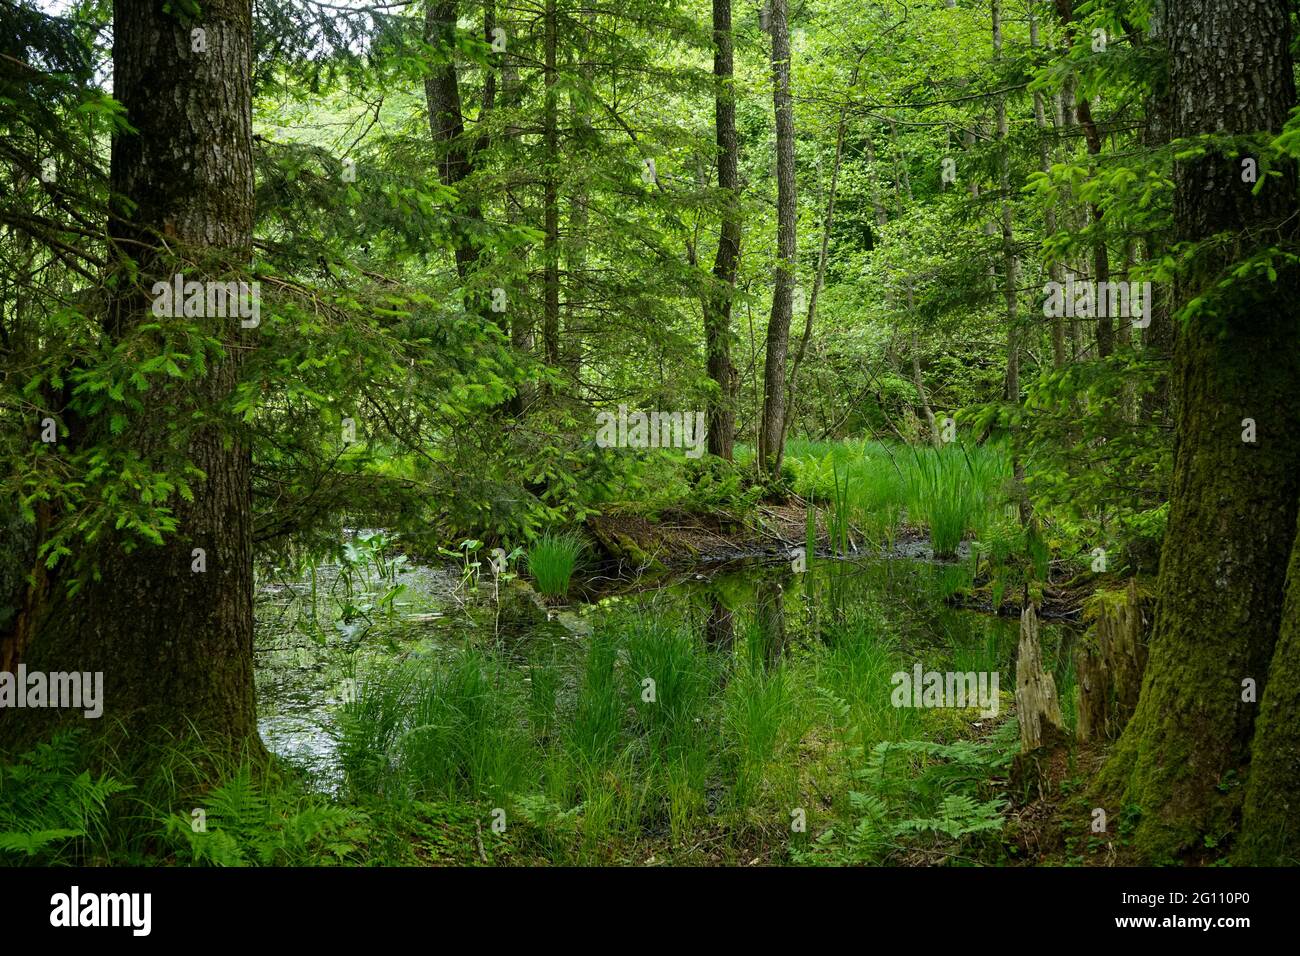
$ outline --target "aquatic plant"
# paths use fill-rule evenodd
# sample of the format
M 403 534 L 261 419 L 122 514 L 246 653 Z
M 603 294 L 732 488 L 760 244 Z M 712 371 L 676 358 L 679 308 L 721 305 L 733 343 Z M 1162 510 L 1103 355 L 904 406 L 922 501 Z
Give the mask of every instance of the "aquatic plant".
M 567 594 L 573 574 L 586 547 L 585 542 L 578 534 L 570 532 L 546 532 L 527 549 L 527 562 L 528 570 L 541 594 L 558 598 Z

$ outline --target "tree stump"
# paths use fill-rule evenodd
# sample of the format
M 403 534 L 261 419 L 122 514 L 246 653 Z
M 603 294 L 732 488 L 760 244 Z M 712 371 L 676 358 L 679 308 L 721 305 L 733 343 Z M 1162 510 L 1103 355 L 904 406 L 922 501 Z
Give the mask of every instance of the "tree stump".
M 1098 738 L 1117 739 L 1136 707 L 1148 651 L 1142 640 L 1142 616 L 1136 580 L 1130 579 L 1126 593 L 1122 600 L 1106 599 L 1098 603 L 1095 623 L 1076 653 L 1075 659 L 1078 691 L 1078 717 L 1076 733 L 1080 741 Z
M 1100 651 L 1086 638 L 1075 651 L 1076 681 L 1078 696 L 1076 735 L 1078 740 L 1083 741 L 1105 737 L 1109 734 L 1111 690 L 1111 677 L 1104 658 Z
M 1135 578 L 1129 580 L 1125 602 L 1099 618 L 1097 628 L 1099 643 L 1115 692 L 1114 733 L 1116 737 L 1132 715 L 1136 707 L 1146 663 L 1146 647 L 1142 642 L 1142 616 Z
M 1031 604 L 1022 609 L 1020 637 L 1016 670 L 1016 703 L 1020 729 L 1022 753 L 1028 753 L 1053 742 L 1062 732 L 1063 724 L 1057 691 L 1053 677 L 1043 669 L 1037 616 Z

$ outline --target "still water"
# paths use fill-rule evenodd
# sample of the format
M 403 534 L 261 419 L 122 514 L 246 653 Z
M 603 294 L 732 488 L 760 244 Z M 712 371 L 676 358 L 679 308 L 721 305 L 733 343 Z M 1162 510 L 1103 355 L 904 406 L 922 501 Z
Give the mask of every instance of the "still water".
M 270 750 L 302 768 L 321 788 L 332 789 L 340 780 L 331 731 L 334 715 L 356 687 L 350 676 L 381 660 L 453 654 L 467 646 L 487 649 L 523 666 L 540 651 L 550 655 L 582 654 L 586 638 L 598 627 L 647 618 L 691 628 L 713 647 L 744 641 L 771 663 L 810 641 L 833 641 L 838 627 L 867 624 L 890 641 L 904 658 L 927 669 L 1000 672 L 1002 688 L 1013 689 L 1018 621 L 951 605 L 945 598 L 970 577 L 969 563 L 950 564 L 909 557 L 867 557 L 814 560 L 805 572 L 795 573 L 787 561 L 751 560 L 649 583 L 592 577 L 579 586 L 580 597 L 563 606 L 548 606 L 522 580 L 494 580 L 485 563 L 481 576 L 456 565 L 424 566 L 403 560 L 376 561 L 354 554 L 338 563 L 317 565 L 314 572 L 288 580 L 280 576 L 262 581 L 256 598 L 256 668 L 260 732 Z M 1076 633 L 1070 625 L 1046 622 L 1042 631 L 1044 662 L 1052 670 L 1067 709 L 1072 699 L 1073 677 L 1070 649 Z

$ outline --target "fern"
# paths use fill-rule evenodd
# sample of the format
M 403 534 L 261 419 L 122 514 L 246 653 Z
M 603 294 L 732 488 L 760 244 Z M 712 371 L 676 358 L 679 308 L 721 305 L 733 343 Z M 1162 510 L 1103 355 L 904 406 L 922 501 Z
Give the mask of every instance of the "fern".
M 937 817 L 913 818 L 901 821 L 893 831 L 899 835 L 908 833 L 933 832 L 957 840 L 975 833 L 1001 829 L 1003 823 L 1001 812 L 1006 803 L 1001 798 L 979 803 L 966 794 L 950 794 L 942 800 Z
M 343 861 L 357 850 L 364 827 L 364 814 L 307 797 L 302 805 L 282 804 L 283 793 L 276 793 L 268 800 L 246 766 L 209 793 L 201 817 L 173 814 L 165 819 L 164 833 L 180 849 L 187 849 L 194 864 L 217 866 L 289 866 Z
M 108 817 L 107 802 L 111 796 L 131 788 L 108 776 L 92 777 L 88 771 L 79 769 L 80 759 L 76 731 L 65 731 L 18 758 L 16 763 L 8 767 L 0 766 L 0 859 L 7 863 L 23 860 L 43 865 L 76 862 L 84 847 L 78 841 L 102 841 Z
M 48 846 L 68 839 L 85 835 L 84 830 L 64 829 L 56 829 L 32 832 L 0 831 L 0 852 L 21 852 L 31 858 Z
M 555 829 L 568 831 L 575 830 L 583 809 L 582 803 L 566 810 L 543 793 L 517 794 L 512 798 L 517 814 L 539 830 Z
M 879 863 L 893 852 L 904 851 L 924 835 L 950 842 L 953 851 L 982 835 L 1002 830 L 1005 800 L 987 793 L 1014 757 L 1017 744 L 1015 722 L 1005 722 L 989 740 L 942 743 L 927 740 L 885 741 L 873 747 L 855 776 L 862 788 L 849 794 L 850 825 L 823 832 L 808 851 L 794 853 L 800 862 Z

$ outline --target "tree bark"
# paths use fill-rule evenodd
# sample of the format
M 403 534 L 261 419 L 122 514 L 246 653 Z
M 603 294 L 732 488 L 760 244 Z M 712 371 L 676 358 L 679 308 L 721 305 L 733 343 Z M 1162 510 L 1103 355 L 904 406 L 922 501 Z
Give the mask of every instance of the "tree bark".
M 1099 205 L 1094 202 L 1088 206 L 1095 233 L 1093 244 L 1093 280 L 1098 284 L 1109 281 L 1109 258 L 1102 225 L 1103 213 Z M 1095 158 L 1099 156 L 1102 150 L 1101 136 L 1091 112 L 1091 103 L 1085 98 L 1070 97 L 1074 102 L 1074 115 L 1079 126 L 1083 132 L 1089 156 Z M 1097 318 L 1096 338 L 1098 357 L 1105 358 L 1113 353 L 1114 329 L 1112 318 L 1108 315 Z M 1068 39 L 1072 42 L 1076 32 L 1072 0 L 1054 0 L 1061 22 L 1065 25 Z M 1081 339 L 1078 319 L 1074 322 L 1076 339 Z M 1076 341 L 1076 354 L 1082 351 L 1081 341 Z
M 790 50 L 786 0 L 772 0 L 770 7 L 771 58 L 776 139 L 777 205 L 777 256 L 771 312 L 766 338 L 766 358 L 764 374 L 764 396 L 759 441 L 759 464 L 764 473 L 773 477 L 780 475 L 783 452 L 786 367 L 796 265 L 797 238 L 796 227 L 797 216 Z
M 1044 746 L 1051 746 L 1060 739 L 1063 725 L 1057 690 L 1053 676 L 1042 665 L 1038 619 L 1032 605 L 1026 605 L 1022 610 L 1016 669 L 1016 706 L 1021 739 L 1021 753 L 1027 754 Z
M 508 309 L 511 347 L 518 356 L 532 356 L 535 345 L 535 313 L 529 285 L 528 251 L 524 250 L 518 281 L 520 285 L 515 296 L 516 305 Z M 500 56 L 501 80 L 500 94 L 502 109 L 508 111 L 517 108 L 523 100 L 524 90 L 519 75 L 517 54 L 511 53 L 509 45 Z M 522 418 L 534 400 L 534 387 L 527 382 L 520 382 L 505 406 L 507 414 L 517 419 Z M 525 211 L 517 189 L 507 186 L 504 197 L 505 219 L 510 226 L 516 226 L 525 220 Z M 499 135 L 499 141 L 510 145 L 516 154 L 521 133 L 518 127 L 512 125 Z M 494 6 L 493 24 L 499 23 L 509 38 L 519 33 L 518 21 L 511 19 L 507 13 L 497 22 Z
M 209 755 L 263 755 L 254 715 L 252 510 L 249 449 L 214 422 L 191 426 L 192 417 L 219 405 L 235 386 L 243 354 L 257 333 L 236 320 L 211 318 L 212 331 L 227 347 L 199 380 L 156 389 L 153 416 L 132 424 L 131 445 L 145 461 L 156 460 L 179 427 L 187 427 L 187 458 L 206 475 L 194 485 L 194 500 L 173 506 L 179 525 L 162 546 L 145 545 L 125 554 L 116 538 L 106 534 L 81 556 L 99 575 L 83 574 L 81 591 L 66 597 L 66 565 L 56 568 L 21 658 L 29 671 L 103 672 L 103 717 L 86 722 L 80 710 L 30 709 L 8 711 L 0 724 L 0 745 L 22 746 L 64 724 L 91 725 L 91 735 L 144 766 L 158 754 L 149 744 L 197 734 Z M 254 187 L 251 111 L 252 18 L 250 0 L 208 0 L 195 24 L 164 12 L 154 0 L 114 0 L 114 92 L 135 131 L 116 134 L 111 147 L 109 234 L 117 251 L 118 284 L 111 285 L 105 333 L 115 339 L 153 318 L 146 289 L 183 267 L 192 279 L 245 268 L 251 255 Z M 71 440 L 89 445 L 108 433 L 106 421 L 81 419 Z M 193 548 L 206 551 L 206 573 L 192 571 Z M 194 52 L 191 29 L 203 29 L 207 52 Z M 139 279 L 129 280 L 127 255 L 139 266 Z M 160 237 L 183 262 L 159 251 Z
M 1003 259 L 1003 295 L 1007 319 L 1007 364 L 1004 384 L 1006 402 L 1018 408 L 1020 401 L 1020 336 L 1018 312 L 1018 281 L 1019 266 L 1014 246 L 1009 147 L 1007 143 L 1009 133 L 1005 94 L 998 96 L 995 104 L 999 153 L 1000 222 Z M 1024 486 L 1025 472 L 1020 453 L 1018 427 L 1012 425 L 1011 452 L 1014 490 L 1021 525 L 1028 528 L 1033 520 L 1032 507 Z M 993 44 L 995 59 L 1000 62 L 1003 56 L 1002 9 L 1000 0 L 993 0 L 991 8 Z
M 1093 275 L 1099 297 L 1105 283 L 1110 282 L 1110 269 L 1109 254 L 1105 239 L 1103 210 L 1099 204 L 1093 202 L 1089 207 L 1094 232 L 1093 243 Z M 1081 97 L 1076 104 L 1076 114 L 1081 128 L 1084 132 L 1089 155 L 1094 158 L 1093 174 L 1096 170 L 1095 160 L 1102 152 L 1102 140 L 1090 110 L 1090 102 Z M 1098 358 L 1105 359 L 1114 353 L 1114 319 L 1107 313 L 1097 315 L 1096 337 Z
M 1148 303 L 1150 323 L 1142 332 L 1142 346 L 1147 355 L 1167 364 L 1173 353 L 1176 336 L 1167 284 L 1157 283 L 1152 285 L 1152 301 Z M 1169 96 L 1167 78 L 1162 71 L 1155 80 L 1153 90 L 1145 105 L 1146 124 L 1142 144 L 1149 150 L 1157 150 L 1169 142 L 1169 117 L 1172 106 Z M 1147 420 L 1168 418 L 1171 408 L 1170 376 L 1166 367 L 1157 371 L 1154 386 L 1143 396 L 1143 412 Z M 1144 253 L 1147 261 L 1154 261 L 1164 254 L 1169 245 L 1169 237 L 1161 231 L 1152 231 L 1144 236 Z M 1163 0 L 1156 0 L 1147 42 L 1159 43 L 1163 40 L 1158 31 L 1162 18 Z
M 441 183 L 457 189 L 474 170 L 473 157 L 466 146 L 464 121 L 455 55 L 459 3 L 455 0 L 433 0 L 426 9 L 425 42 L 438 47 L 446 62 L 436 64 L 425 79 L 426 110 L 433 139 L 440 149 L 438 171 Z M 452 220 L 452 239 L 458 276 L 464 282 L 477 263 L 479 251 L 474 234 L 475 227 L 483 221 L 478 200 L 471 195 L 460 195 L 456 207 L 456 214 Z
M 544 160 L 546 164 L 544 179 L 544 236 L 543 247 L 544 265 L 543 348 L 546 362 L 553 367 L 561 366 L 561 356 L 559 340 L 560 313 L 558 169 L 558 123 L 556 54 L 558 30 L 556 0 L 546 0 L 545 10 L 544 71 L 545 94 L 544 117 Z
M 913 382 L 926 423 L 932 447 L 937 451 L 942 449 L 943 441 L 937 425 L 937 421 L 924 386 L 919 354 L 919 344 L 917 332 L 913 332 L 911 338 L 910 356 Z
M 715 131 L 718 154 L 718 185 L 722 194 L 723 208 L 718 245 L 712 271 L 715 283 L 704 303 L 704 326 L 708 376 L 717 386 L 716 394 L 710 397 L 708 412 L 708 451 L 729 461 L 733 459 L 737 375 L 731 359 L 731 313 L 742 238 L 742 228 L 739 211 L 738 144 L 735 122 L 734 59 L 730 0 L 713 0 L 714 73 L 715 83 Z
M 1048 139 L 1049 124 L 1047 120 L 1044 97 L 1041 91 L 1035 90 L 1034 95 L 1035 124 L 1039 134 L 1040 171 L 1046 176 L 1051 173 L 1051 149 Z M 1064 317 L 1057 315 L 1052 321 L 1053 366 L 1057 369 L 1063 368 L 1066 362 Z M 1058 231 L 1055 202 L 1049 202 L 1044 211 L 1044 227 L 1046 235 L 1053 236 Z M 1039 48 L 1039 30 L 1038 21 L 1030 7 L 1030 42 L 1032 50 Z M 1064 279 L 1062 265 L 1056 258 L 1049 265 L 1049 277 L 1052 282 L 1063 283 Z
M 1018 266 L 1014 250 L 1013 227 L 1013 215 L 1010 202 L 1010 158 L 1007 144 L 1008 124 L 1005 94 L 996 97 L 995 108 L 999 154 L 1000 227 L 1003 262 L 1003 295 L 1007 324 L 1007 364 L 1005 380 L 1005 397 L 1008 402 L 1018 403 L 1020 390 L 1019 379 L 1019 358 L 1017 302 L 1017 280 Z M 991 6 L 992 34 L 995 61 L 1001 62 L 1003 55 L 1002 16 L 1001 0 L 993 0 Z
M 1263 692 L 1251 750 L 1250 774 L 1246 791 L 1241 840 L 1235 857 L 1238 863 L 1275 866 L 1300 864 L 1300 533 L 1291 550 L 1281 628 Z
M 1100 789 L 1144 811 L 1134 834 L 1134 847 L 1149 860 L 1166 861 L 1234 831 L 1257 705 L 1243 699 L 1242 681 L 1261 681 L 1274 658 L 1282 616 L 1285 573 L 1296 526 L 1300 465 L 1294 385 L 1300 377 L 1300 326 L 1292 306 L 1299 284 L 1293 267 L 1281 267 L 1276 282 L 1250 277 L 1237 279 L 1228 295 L 1209 299 L 1208 308 L 1181 323 L 1174 360 L 1177 424 L 1170 515 L 1161 558 L 1157 606 L 1147 668 L 1137 709 L 1101 778 Z M 1169 56 L 1172 138 L 1278 132 L 1295 98 L 1287 5 L 1259 0 L 1186 0 L 1166 7 L 1162 28 Z M 1294 168 L 1287 168 L 1256 197 L 1241 180 L 1237 158 L 1213 150 L 1175 165 L 1174 242 L 1196 242 L 1224 232 L 1237 236 L 1233 248 L 1214 247 L 1197 258 L 1177 283 L 1175 303 L 1210 294 L 1231 264 L 1278 240 L 1278 230 L 1297 214 Z M 1257 422 L 1256 442 L 1242 440 L 1245 417 Z
M 804 329 L 791 364 L 786 401 L 787 411 L 783 434 L 788 430 L 795 412 L 798 372 L 811 337 L 818 303 L 827 268 L 830 236 L 833 223 L 846 129 L 847 110 L 842 107 L 839 113 L 831 178 L 828 189 L 825 214 L 823 218 L 817 265 L 807 305 Z M 850 89 L 856 86 L 860 66 L 855 63 L 849 82 Z

